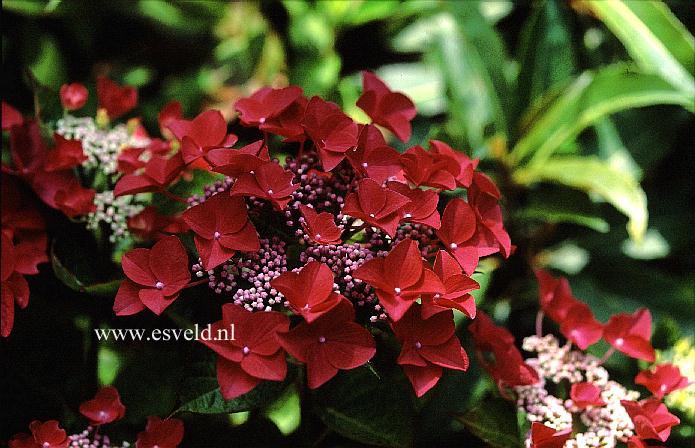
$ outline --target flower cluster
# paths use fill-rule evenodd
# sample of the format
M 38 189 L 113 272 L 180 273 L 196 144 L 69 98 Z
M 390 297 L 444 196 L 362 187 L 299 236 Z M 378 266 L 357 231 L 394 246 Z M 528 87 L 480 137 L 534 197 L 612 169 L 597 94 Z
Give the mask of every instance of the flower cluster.
M 29 302 L 29 286 L 24 276 L 38 274 L 38 265 L 48 261 L 47 250 L 48 240 L 45 229 L 45 224 L 41 214 L 35 203 L 15 177 L 3 175 L 0 182 L 0 198 L 2 202 L 1 223 L 1 266 L 0 287 L 2 292 L 1 303 L 1 317 L 0 336 L 5 337 L 9 336 L 14 326 L 15 314 L 15 304 L 21 308 L 27 307 Z
M 147 308 L 159 315 L 187 288 L 203 283 L 223 299 L 221 325 L 235 324 L 241 339 L 207 345 L 218 354 L 217 377 L 224 397 L 230 399 L 252 390 L 261 380 L 284 380 L 287 355 L 306 365 L 308 385 L 316 389 L 341 371 L 356 368 L 368 362 L 376 352 L 372 329 L 375 324 L 394 334 L 403 346 L 399 362 L 419 397 L 436 384 L 444 368 L 467 370 L 468 358 L 454 333 L 453 308 L 475 318 L 475 303 L 470 293 L 479 286 L 470 277 L 481 258 L 498 252 L 507 257 L 511 251 L 510 239 L 503 227 L 499 192 L 490 179 L 475 170 L 478 163 L 440 141 L 430 141 L 430 150 L 416 145 L 402 155 L 388 144 L 384 128 L 405 142 L 410 139 L 415 107 L 405 95 L 391 90 L 372 73 L 364 72 L 363 94 L 357 104 L 373 119 L 371 124 L 357 124 L 335 104 L 316 97 L 306 98 L 299 87 L 265 88 L 236 103 L 240 123 L 261 137 L 240 147 L 220 112 L 209 110 L 188 121 L 173 102 L 159 113 L 163 139 L 151 138 L 145 147 L 130 146 L 117 157 L 119 176 L 113 188 L 115 200 L 149 192 L 180 200 L 187 206 L 182 215 L 155 223 L 157 214 L 145 209 L 152 217 L 129 216 L 128 225 L 139 222 L 137 235 L 156 235 L 154 247 L 129 250 L 122 259 L 126 278 L 119 290 L 113 307 L 117 315 L 132 315 Z M 190 198 L 178 198 L 169 190 L 195 169 L 219 175 L 218 180 Z M 185 248 L 173 234 L 191 233 L 196 250 L 191 267 Z M 448 202 L 442 191 L 455 192 Z
M 125 416 L 126 408 L 121 401 L 118 391 L 112 385 L 98 390 L 95 397 L 82 403 L 79 408 L 80 414 L 89 421 L 89 425 L 86 429 L 76 434 L 68 435 L 57 420 L 50 420 L 43 422 L 36 420 L 29 425 L 30 433 L 18 433 L 9 442 L 9 448 L 128 448 L 132 445 L 125 440 L 120 444 L 113 444 L 108 435 L 98 433 L 103 426 L 121 419 Z M 152 415 L 148 420 L 145 430 L 138 433 L 134 448 L 176 448 L 183 440 L 184 429 L 182 420 L 174 418 L 163 419 Z
M 538 334 L 524 338 L 522 348 L 526 351 L 535 353 L 535 357 L 524 360 L 514 345 L 514 338 L 506 329 L 496 326 L 491 319 L 481 314 L 471 326 L 482 363 L 496 380 L 503 395 L 510 397 L 508 387 L 514 392 L 516 403 L 532 425 L 526 441 L 527 447 L 615 447 L 621 442 L 636 447 L 646 447 L 650 441 L 666 442 L 673 426 L 679 424 L 679 419 L 670 413 L 661 401 L 669 393 L 687 387 L 690 383 L 675 365 L 665 363 L 641 372 L 635 377 L 635 383 L 644 386 L 653 396 L 638 402 L 641 393 L 626 388 L 610 378 L 609 372 L 601 365 L 616 350 L 634 358 L 654 363 L 654 350 L 651 345 L 651 316 L 648 310 L 641 309 L 632 314 L 621 313 L 611 317 L 605 325 L 597 321 L 588 306 L 574 297 L 566 278 L 555 278 L 543 271 L 536 271 L 541 309 L 536 320 Z M 563 346 L 553 334 L 543 335 L 543 318 L 546 315 L 553 318 L 567 342 Z M 612 346 L 601 360 L 583 351 L 602 338 Z M 494 361 L 489 361 L 482 356 L 484 352 L 492 352 Z

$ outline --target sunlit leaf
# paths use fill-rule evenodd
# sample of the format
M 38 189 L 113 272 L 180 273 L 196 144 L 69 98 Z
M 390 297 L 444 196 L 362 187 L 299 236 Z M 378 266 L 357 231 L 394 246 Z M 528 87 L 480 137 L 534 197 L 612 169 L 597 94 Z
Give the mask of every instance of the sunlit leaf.
M 560 147 L 575 138 L 581 131 L 601 118 L 616 112 L 632 108 L 658 104 L 676 104 L 690 109 L 694 107 L 692 99 L 656 75 L 631 70 L 627 65 L 617 64 L 594 71 L 585 71 L 557 98 L 553 92 L 553 99 L 534 121 L 529 129 L 516 144 L 511 153 L 511 163 L 518 163 L 528 156 L 532 156 L 531 164 L 541 164 Z
M 691 97 L 695 94 L 695 80 L 689 70 L 693 71 L 695 48 L 695 41 L 682 24 L 676 19 L 662 2 L 638 0 L 629 1 L 617 0 L 608 1 L 584 1 L 580 3 L 595 13 L 621 41 L 629 53 L 642 68 L 660 75 L 675 87 Z
M 605 162 L 595 157 L 575 157 L 570 156 L 551 158 L 543 163 L 524 168 L 520 168 L 513 174 L 516 181 L 529 186 L 539 182 L 547 182 L 556 183 L 578 189 L 597 196 L 610 203 L 629 218 L 628 227 L 628 232 L 633 239 L 641 239 L 646 231 L 648 216 L 646 195 L 635 178 L 623 172 L 616 169 Z

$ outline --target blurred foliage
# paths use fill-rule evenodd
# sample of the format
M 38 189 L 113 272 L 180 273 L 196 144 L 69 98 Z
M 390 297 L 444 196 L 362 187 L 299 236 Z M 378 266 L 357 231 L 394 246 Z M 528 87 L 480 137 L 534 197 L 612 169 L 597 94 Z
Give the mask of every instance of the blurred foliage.
M 93 88 L 95 76 L 103 73 L 139 88 L 141 114 L 147 127 L 155 130 L 158 109 L 173 98 L 181 102 L 188 117 L 207 107 L 218 107 L 232 120 L 234 101 L 261 86 L 299 84 L 308 95 L 320 94 L 341 104 L 358 122 L 367 119 L 354 104 L 361 91 L 359 70 L 374 69 L 393 89 L 408 93 L 419 109 L 409 144 L 392 144 L 401 150 L 437 137 L 476 157 L 500 185 L 516 254 L 504 264 L 490 259 L 476 277 L 484 287 L 475 297 L 481 307 L 506 320 L 517 338 L 530 334 L 537 305 L 530 267 L 545 266 L 567 273 L 577 296 L 588 302 L 603 322 L 610 314 L 648 306 L 656 317 L 656 340 L 665 341 L 664 348 L 695 331 L 695 235 L 692 231 L 695 206 L 694 99 L 695 7 L 687 0 L 661 2 L 636 0 L 439 1 L 295 0 L 247 2 L 163 0 L 3 0 L 3 99 L 31 114 L 36 100 L 44 106 L 65 81 L 81 81 Z M 194 296 L 204 310 L 193 316 L 174 308 L 169 320 L 143 316 L 116 320 L 111 313 L 114 272 L 111 260 L 81 260 L 86 237 L 77 225 L 65 223 L 55 229 L 52 263 L 57 279 L 47 269 L 31 280 L 32 306 L 19 314 L 14 335 L 0 344 L 3 405 L 0 440 L 24 429 L 30 420 L 57 418 L 73 430 L 84 425 L 74 410 L 100 384 L 117 384 L 129 411 L 126 420 L 112 427 L 116 439 L 135 435 L 149 414 L 167 415 L 177 408 L 187 427 L 185 446 L 410 446 L 479 446 L 482 439 L 492 446 L 513 446 L 525 429 L 504 422 L 524 421 L 495 396 L 496 392 L 474 364 L 468 373 L 448 372 L 439 386 L 416 403 L 389 361 L 340 375 L 315 394 L 305 394 L 300 377 L 244 400 L 224 403 L 209 372 L 193 374 L 201 349 L 183 344 L 96 344 L 91 328 L 164 327 L 189 319 L 213 321 L 217 302 Z M 685 420 L 672 439 L 672 446 L 686 446 L 695 429 L 690 410 L 677 411 Z M 631 384 L 638 365 L 621 358 L 610 364 L 617 377 Z M 663 358 L 679 356 L 684 341 Z M 466 319 L 458 318 L 464 343 Z M 199 417 L 197 411 L 222 413 Z

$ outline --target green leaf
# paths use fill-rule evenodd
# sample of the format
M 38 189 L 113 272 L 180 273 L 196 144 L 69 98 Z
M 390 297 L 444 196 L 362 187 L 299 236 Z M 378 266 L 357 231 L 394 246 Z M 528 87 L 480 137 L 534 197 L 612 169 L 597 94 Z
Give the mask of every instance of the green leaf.
M 360 3 L 357 8 L 351 8 L 351 12 L 347 16 L 345 22 L 350 24 L 352 26 L 359 26 L 373 21 L 386 19 L 398 11 L 401 6 L 401 2 L 397 0 L 382 0 L 377 2 L 366 0 Z
M 583 1 L 582 3 L 603 21 L 606 25 L 621 41 L 632 57 L 643 69 L 660 75 L 675 87 L 691 97 L 695 96 L 695 81 L 691 73 L 695 64 L 695 40 L 662 2 L 640 0 L 636 1 L 610 0 L 612 1 Z
M 93 278 L 90 280 L 86 274 L 81 276 L 73 272 L 65 266 L 58 256 L 58 252 L 55 239 L 51 246 L 50 259 L 53 271 L 57 278 L 65 285 L 71 289 L 79 292 L 86 293 L 98 296 L 114 297 L 122 281 L 121 279 L 102 282 L 94 282 Z
M 525 24 L 521 36 L 520 52 L 518 57 L 520 68 L 517 85 L 517 98 L 519 105 L 527 105 L 545 93 L 547 89 L 570 77 L 576 71 L 576 59 L 573 49 L 572 36 L 568 27 L 565 8 L 561 3 L 553 1 L 534 2 L 534 11 Z
M 610 225 L 601 217 L 568 210 L 557 209 L 552 207 L 545 207 L 540 206 L 536 207 L 529 207 L 524 209 L 514 216 L 518 219 L 537 221 L 554 224 L 565 223 L 580 225 L 602 233 L 607 233 L 610 229 Z
M 62 0 L 4 0 L 2 3 L 2 8 L 17 13 L 30 16 L 37 15 L 47 15 L 55 11 L 60 4 Z
M 268 408 L 265 413 L 268 418 L 275 423 L 282 434 L 287 435 L 295 431 L 299 426 L 301 422 L 301 407 L 300 398 L 296 387 L 291 385 L 280 398 L 270 406 Z
M 569 156 L 553 158 L 542 164 L 517 169 L 514 173 L 514 179 L 521 184 L 530 185 L 540 182 L 552 182 L 578 189 L 597 196 L 610 203 L 629 218 L 627 227 L 629 235 L 634 239 L 639 240 L 643 237 L 647 227 L 648 216 L 646 195 L 635 178 L 595 157 L 578 157 Z
M 435 50 L 440 68 L 443 72 L 449 96 L 449 105 L 450 117 L 449 128 L 452 133 L 466 138 L 469 144 L 476 148 L 481 148 L 484 144 L 486 136 L 498 133 L 506 134 L 506 120 L 493 78 L 487 68 L 482 55 L 482 49 L 472 37 L 466 34 L 459 21 L 451 13 L 442 13 L 429 19 L 434 21 L 435 38 Z
M 39 44 L 38 51 L 30 63 L 29 68 L 36 79 L 41 85 L 45 86 L 57 91 L 66 79 L 66 75 L 64 61 L 60 53 L 56 39 L 46 33 L 41 38 Z
M 317 413 L 323 422 L 331 429 L 341 435 L 357 442 L 384 447 L 406 447 L 412 444 L 414 425 L 414 410 L 409 397 L 410 392 L 391 379 L 379 379 L 366 368 L 359 368 L 340 373 L 333 379 L 316 391 L 314 395 Z
M 457 419 L 472 433 L 490 446 L 496 448 L 517 448 L 522 445 L 519 435 L 517 414 L 515 408 L 512 403 L 499 399 L 493 399 L 489 400 L 485 400 L 483 404 L 470 410 Z
M 215 372 L 214 362 L 198 362 L 193 367 L 196 374 L 186 378 L 182 387 L 181 398 L 182 404 L 176 412 L 184 411 L 203 414 L 210 414 L 233 413 L 253 410 L 271 403 L 281 395 L 291 381 L 291 376 L 288 371 L 288 377 L 284 382 L 264 381 L 251 391 L 232 400 L 225 400 L 222 396 Z
M 537 116 L 528 131 L 515 145 L 510 155 L 511 162 L 518 164 L 526 157 L 532 156 L 531 164 L 541 164 L 559 148 L 571 141 L 584 129 L 598 120 L 610 114 L 632 108 L 658 104 L 671 104 L 680 105 L 692 110 L 694 106 L 690 98 L 656 75 L 633 71 L 623 64 L 616 64 L 594 71 L 587 71 L 581 74 L 563 93 L 548 104 L 544 111 Z

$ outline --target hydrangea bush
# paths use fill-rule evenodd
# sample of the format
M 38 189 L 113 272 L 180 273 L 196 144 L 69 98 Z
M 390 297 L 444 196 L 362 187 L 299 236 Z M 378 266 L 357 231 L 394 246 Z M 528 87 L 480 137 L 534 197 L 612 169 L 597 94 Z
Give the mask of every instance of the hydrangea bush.
M 24 276 L 38 273 L 37 265 L 48 261 L 48 236 L 37 199 L 109 241 L 114 258 L 120 262 L 124 278 L 118 281 L 112 310 L 117 317 L 151 313 L 182 321 L 170 308 L 177 301 L 185 309 L 195 309 L 199 295 L 213 296 L 219 305 L 213 331 L 234 327 L 235 340 L 200 340 L 215 356 L 216 394 L 223 403 L 247 399 L 268 385 L 297 376 L 309 390 L 321 389 L 342 371 L 364 368 L 379 376 L 375 358 L 400 367 L 418 399 L 437 385 L 446 370 L 466 371 L 474 361 L 489 372 L 502 397 L 514 402 L 529 425 L 524 437 L 528 447 L 652 446 L 652 441 L 667 442 L 671 427 L 679 423 L 662 402 L 665 395 L 690 385 L 674 364 L 662 363 L 643 371 L 634 381 L 651 391 L 649 399 L 612 379 L 603 362 L 615 351 L 654 364 L 649 310 L 616 314 L 605 324 L 596 320 L 590 307 L 573 296 L 568 281 L 537 270 L 540 305 L 536 335 L 523 339 L 522 349 L 534 355 L 525 359 L 510 332 L 477 308 L 471 293 L 481 286 L 472 277 L 484 256 L 508 257 L 516 250 L 503 224 L 500 189 L 478 167 L 478 161 L 438 140 L 400 152 L 388 144 L 394 137 L 407 143 L 416 109 L 406 94 L 395 92 L 371 72 L 363 72 L 363 92 L 356 103 L 372 121 L 358 124 L 335 103 L 304 95 L 301 87 L 263 88 L 234 104 L 243 133 L 232 134 L 223 113 L 210 109 L 188 120 L 177 102 L 166 104 L 159 114 L 159 136 L 150 135 L 136 118 L 118 121 L 137 106 L 137 90 L 102 77 L 97 80 L 98 111 L 94 116 L 78 116 L 90 93 L 80 84 L 63 85 L 59 96 L 66 114 L 52 122 L 26 118 L 3 101 L 2 127 L 9 137 L 11 161 L 2 165 L 2 337 L 12 334 L 16 310 L 29 304 L 29 288 Z M 89 427 L 71 436 L 55 420 L 31 422 L 30 433 L 16 435 L 9 443 L 11 447 L 115 446 L 100 427 L 121 419 L 127 412 L 115 387 L 105 387 L 78 408 Z M 174 416 L 150 417 L 144 431 L 136 435 L 135 447 L 176 447 L 184 438 L 183 422 Z M 472 322 L 468 327 L 475 342 L 476 359 L 470 360 L 455 329 L 463 316 Z M 586 351 L 601 339 L 612 346 L 601 360 Z M 557 323 L 557 335 L 543 332 L 545 316 Z M 196 190 L 184 188 L 202 177 L 209 182 Z

